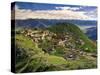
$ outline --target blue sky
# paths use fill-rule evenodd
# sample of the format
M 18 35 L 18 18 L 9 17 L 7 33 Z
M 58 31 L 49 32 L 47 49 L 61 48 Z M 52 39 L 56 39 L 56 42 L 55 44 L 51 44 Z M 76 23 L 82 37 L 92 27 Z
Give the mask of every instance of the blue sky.
M 93 20 L 97 20 L 97 7 L 93 6 L 83 6 L 75 5 L 71 5 L 57 4 L 50 4 L 38 3 L 34 3 L 20 2 L 16 2 L 15 6 L 17 6 L 15 8 L 22 10 L 26 10 L 24 11 L 30 10 L 34 12 L 35 11 L 43 11 L 41 10 L 46 11 L 48 11 L 49 12 L 53 10 L 67 10 L 68 12 L 68 10 L 72 12 L 76 12 L 76 13 L 80 14 L 84 17 L 85 15 L 86 18 L 86 16 L 90 18 L 89 19 Z M 75 13 L 71 13 L 73 14 Z M 74 18 L 75 18 L 75 17 L 74 16 Z M 77 18 L 76 17 L 76 19 L 77 19 Z M 83 16 L 83 15 L 84 15 L 84 16 Z
M 73 7 L 71 8 L 78 7 L 76 8 L 81 7 L 83 7 L 79 10 L 82 11 L 89 11 L 93 10 L 97 8 L 96 6 L 86 6 L 72 5 L 68 5 L 60 4 L 56 4 L 42 3 L 36 3 L 22 2 L 16 2 L 16 5 L 18 5 L 20 9 L 25 9 L 38 10 L 53 10 L 57 7 Z

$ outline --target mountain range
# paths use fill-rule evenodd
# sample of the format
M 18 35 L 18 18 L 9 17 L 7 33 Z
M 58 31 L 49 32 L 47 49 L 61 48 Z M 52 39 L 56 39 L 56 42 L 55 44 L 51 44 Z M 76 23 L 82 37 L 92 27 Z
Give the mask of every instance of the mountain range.
M 87 35 L 89 35 L 87 36 L 93 40 L 97 40 L 97 27 L 90 27 L 92 28 L 87 28 L 86 36 Z
M 41 28 L 50 27 L 48 26 L 55 25 L 57 23 L 71 23 L 77 25 L 82 28 L 85 29 L 86 32 L 85 33 L 89 38 L 93 40 L 97 40 L 97 28 L 96 24 L 97 26 L 97 21 L 93 20 L 64 20 L 50 19 L 27 19 L 23 20 L 15 20 L 15 26 L 18 27 L 27 27 L 31 28 L 29 27 Z M 12 21 L 14 21 L 13 19 Z M 84 30 L 83 31 L 84 33 Z

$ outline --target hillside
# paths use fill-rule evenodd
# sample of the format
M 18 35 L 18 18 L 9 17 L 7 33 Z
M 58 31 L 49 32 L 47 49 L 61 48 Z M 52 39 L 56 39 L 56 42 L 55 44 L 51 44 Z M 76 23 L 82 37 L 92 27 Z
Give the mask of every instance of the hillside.
M 20 20 L 16 19 L 18 20 L 12 20 L 12 23 L 14 21 L 15 22 L 15 26 L 21 28 L 19 27 L 23 27 L 27 28 L 25 27 L 29 28 L 33 28 L 31 27 L 38 28 L 43 28 L 48 27 L 54 25 L 58 23 L 70 23 L 75 24 L 80 27 L 83 28 L 85 27 L 83 26 L 88 27 L 90 26 L 93 27 L 97 25 L 97 21 L 91 20 L 63 20 L 59 19 L 61 20 L 53 19 L 33 19 L 29 18 L 31 19 Z M 88 32 L 86 33 L 84 32 L 89 38 L 95 41 L 97 40 L 96 37 L 96 31 L 94 28 L 93 31 L 95 32 L 93 35 L 92 32 L 89 30 L 91 29 L 85 28 L 85 32 L 86 31 Z M 80 29 L 83 31 L 84 31 L 84 30 Z
M 96 44 L 95 44 L 79 29 L 76 25 L 69 23 L 61 23 L 54 25 L 50 26 L 47 28 L 26 28 L 16 29 L 16 54 L 16 69 L 17 71 L 15 72 L 33 72 L 52 71 L 67 70 L 82 69 L 95 68 L 97 67 L 96 62 L 97 64 L 96 57 Z
M 94 41 L 92 41 L 80 30 L 77 26 L 70 23 L 60 23 L 56 25 L 55 25 L 48 29 L 50 29 L 50 30 L 59 34 L 60 32 L 62 35 L 63 33 L 65 37 L 66 34 L 67 33 L 71 34 L 74 40 L 77 41 L 75 40 L 79 41 L 80 40 L 84 42 L 84 45 L 81 46 L 81 50 L 82 49 L 86 51 L 87 51 L 91 52 L 89 51 L 93 52 L 96 51 L 96 45 L 95 47 L 96 44 L 92 42 Z M 86 48 L 88 49 L 85 49 Z M 65 33 L 65 34 L 64 34 L 64 33 Z

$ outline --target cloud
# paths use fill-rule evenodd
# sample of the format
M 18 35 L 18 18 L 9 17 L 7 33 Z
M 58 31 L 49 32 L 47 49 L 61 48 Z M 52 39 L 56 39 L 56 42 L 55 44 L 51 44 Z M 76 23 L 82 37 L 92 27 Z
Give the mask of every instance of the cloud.
M 79 14 L 79 12 L 84 15 L 89 17 L 89 19 L 93 20 L 97 20 L 97 8 L 93 9 L 92 9 L 88 11 L 86 7 L 85 8 L 81 6 L 77 7 L 64 6 L 62 7 L 55 7 L 55 9 L 60 10 L 70 10 L 76 12 L 78 12 Z M 88 7 L 88 9 L 89 9 L 89 8 Z M 85 10 L 84 11 L 84 9 L 85 9 Z
M 97 9 L 94 9 L 94 10 L 87 12 L 83 13 L 88 16 L 89 16 L 93 19 L 97 20 Z
M 55 9 L 60 10 L 67 10 L 71 7 L 55 7 Z
M 80 8 L 76 8 L 74 7 L 73 9 L 69 7 L 65 7 L 61 9 L 63 10 L 61 10 L 56 7 L 58 10 L 37 10 L 23 9 L 19 9 L 19 7 L 17 6 L 15 6 L 15 19 L 26 19 L 30 18 L 35 19 L 69 19 L 82 20 L 91 20 L 91 17 L 87 15 L 86 15 L 84 11 L 72 11 L 78 9 Z M 68 9 L 72 9 L 73 10 L 68 10 Z M 13 17 L 12 19 L 14 19 Z
M 81 7 L 70 7 L 66 6 L 68 7 L 65 6 L 61 7 L 54 7 L 59 10 L 59 9 L 62 10 L 73 10 L 73 11 L 81 9 Z
M 97 27 L 95 26 L 84 26 L 76 25 L 85 33 L 86 33 L 88 28 Z

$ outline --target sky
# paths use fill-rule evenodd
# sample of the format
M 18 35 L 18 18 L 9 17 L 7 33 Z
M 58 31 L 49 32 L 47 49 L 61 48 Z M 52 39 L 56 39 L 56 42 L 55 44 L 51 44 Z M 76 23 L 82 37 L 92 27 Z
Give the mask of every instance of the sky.
M 93 6 L 84 6 L 74 5 L 58 4 L 52 4 L 38 3 L 34 3 L 20 2 L 16 2 L 15 5 L 15 19 L 30 19 L 28 18 L 37 19 L 35 18 L 42 19 L 69 19 L 73 20 L 71 19 L 78 20 L 97 20 L 97 7 Z

